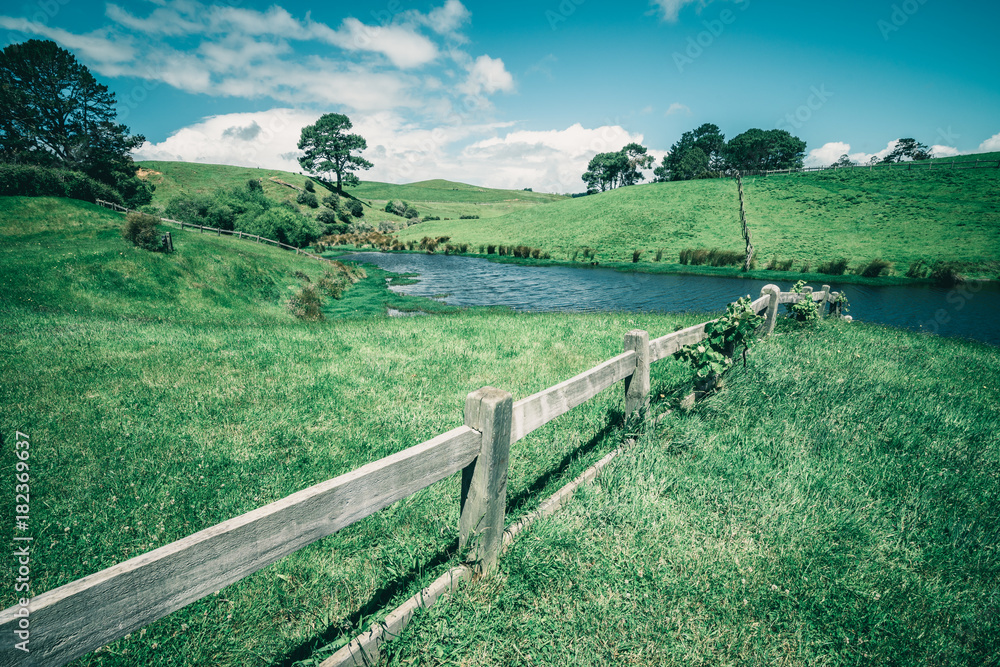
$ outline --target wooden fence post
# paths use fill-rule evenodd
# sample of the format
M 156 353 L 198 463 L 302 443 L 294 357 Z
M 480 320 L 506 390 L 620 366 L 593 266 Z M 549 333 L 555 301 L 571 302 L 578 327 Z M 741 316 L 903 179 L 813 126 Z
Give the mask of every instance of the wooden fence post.
M 513 401 L 510 393 L 490 387 L 484 387 L 469 394 L 465 406 L 465 425 L 482 433 L 481 450 L 477 458 L 463 470 L 462 481 L 459 550 L 481 575 L 495 564 L 503 539 Z
M 824 297 L 822 302 L 820 302 L 819 311 L 820 318 L 826 317 L 827 305 L 830 301 L 830 289 L 831 289 L 829 285 L 823 285 L 822 289 Z
M 761 290 L 761 296 L 769 295 L 769 301 L 765 317 L 765 321 L 762 327 L 762 336 L 766 336 L 773 332 L 776 323 L 777 311 L 779 303 L 780 289 L 777 285 L 771 284 L 764 286 Z
M 625 413 L 627 418 L 646 403 L 650 389 L 650 359 L 649 336 L 648 332 L 641 330 L 632 330 L 625 334 L 624 341 L 624 351 L 634 351 L 636 355 L 636 365 L 633 374 L 625 380 Z

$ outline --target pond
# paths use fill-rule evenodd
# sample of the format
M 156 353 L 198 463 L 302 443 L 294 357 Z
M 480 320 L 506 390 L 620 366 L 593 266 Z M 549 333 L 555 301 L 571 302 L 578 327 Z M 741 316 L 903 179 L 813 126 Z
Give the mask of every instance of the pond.
M 458 306 L 505 306 L 520 311 L 547 311 L 718 312 L 741 295 L 759 296 L 762 287 L 772 281 L 719 277 L 630 273 L 601 268 L 544 267 L 497 263 L 485 259 L 441 255 L 364 252 L 340 257 L 341 261 L 372 263 L 390 272 L 418 274 L 417 283 L 392 288 L 401 293 L 433 298 Z M 833 275 L 826 281 L 835 290 L 844 290 L 850 301 L 849 314 L 855 319 L 941 335 L 963 337 L 1000 345 L 1000 287 L 995 282 L 976 281 L 951 289 L 928 285 L 885 286 L 839 285 Z M 793 280 L 777 283 L 784 291 L 790 290 Z M 818 290 L 822 285 L 810 283 Z

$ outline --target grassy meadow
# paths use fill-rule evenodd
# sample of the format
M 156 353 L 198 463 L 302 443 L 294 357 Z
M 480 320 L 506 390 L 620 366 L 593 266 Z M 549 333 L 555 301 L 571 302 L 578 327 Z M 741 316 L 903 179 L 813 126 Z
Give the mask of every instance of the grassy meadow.
M 892 262 L 899 276 L 916 260 L 958 262 L 969 275 L 994 278 L 1000 274 L 1000 169 L 959 170 L 890 168 L 842 170 L 745 178 L 748 220 L 761 269 L 773 257 L 793 261 L 793 272 L 808 273 L 823 262 L 847 256 L 852 267 L 879 258 Z M 432 221 L 400 231 L 401 240 L 418 240 L 424 236 L 451 236 L 451 243 L 525 245 L 549 251 L 556 260 L 583 259 L 582 248 L 593 248 L 600 263 L 631 262 L 634 250 L 642 251 L 640 270 L 653 269 L 656 252 L 662 250 L 664 263 L 677 263 L 680 251 L 689 248 L 743 250 L 736 183 L 725 178 L 634 186 L 537 207 L 486 220 Z M 1000 159 L 1000 153 L 980 157 Z
M 405 222 L 404 218 L 384 211 L 388 200 L 405 200 L 416 208 L 422 217 L 433 216 L 458 220 L 461 215 L 477 215 L 483 218 L 498 216 L 567 198 L 560 195 L 485 188 L 438 179 L 403 185 L 364 181 L 357 187 L 344 189 L 346 194 L 361 201 L 365 208 L 364 222 L 377 227 L 380 221 Z M 317 210 L 296 203 L 297 191 L 270 179 L 273 178 L 303 189 L 308 176 L 277 170 L 167 161 L 144 161 L 139 163 L 145 178 L 156 186 L 152 207 L 163 210 L 173 197 L 195 194 L 210 194 L 220 189 L 242 186 L 249 179 L 262 179 L 265 194 L 274 201 L 291 203 L 305 214 L 313 216 Z M 321 200 L 333 191 L 317 181 L 313 181 L 317 196 Z
M 518 442 L 511 455 L 507 516 L 517 518 L 627 438 L 638 434 L 638 443 L 560 512 L 523 533 L 495 575 L 473 584 L 419 617 L 391 649 L 390 664 L 463 665 L 668 664 L 989 664 L 1000 659 L 1000 553 L 1000 436 L 1000 359 L 994 347 L 853 323 L 825 322 L 814 334 L 785 322 L 728 376 L 726 388 L 690 413 L 673 412 L 654 428 L 623 424 L 621 384 Z M 434 316 L 388 318 L 385 307 L 411 308 L 416 301 L 395 301 L 376 270 L 324 308 L 324 322 L 296 321 L 285 304 L 307 275 L 316 280 L 324 265 L 276 248 L 186 230 L 174 232 L 175 254 L 152 254 L 128 246 L 117 231 L 122 217 L 83 202 L 2 197 L 0 204 L 1 435 L 6 443 L 17 429 L 31 436 L 33 594 L 49 590 L 410 446 L 461 424 L 465 395 L 486 384 L 511 391 L 516 401 L 620 353 L 624 332 L 641 327 L 655 337 L 704 319 L 704 315 L 534 314 L 444 308 Z M 73 663 L 79 665 L 313 665 L 456 562 L 459 481 L 456 475 Z M 653 367 L 653 413 L 673 407 L 690 386 L 692 370 L 667 359 Z M 13 505 L 7 502 L 1 537 L 10 543 Z M 13 465 L 11 448 L 3 447 L 3 466 Z M 15 602 L 8 586 L 0 604 Z M 1 566 L 11 581 L 13 562 Z

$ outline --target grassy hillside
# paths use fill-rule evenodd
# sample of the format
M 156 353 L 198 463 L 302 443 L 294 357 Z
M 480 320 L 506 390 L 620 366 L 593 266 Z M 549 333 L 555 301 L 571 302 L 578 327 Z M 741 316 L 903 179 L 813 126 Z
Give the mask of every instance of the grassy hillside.
M 944 260 L 968 263 L 975 273 L 994 277 L 1000 269 L 1000 170 L 911 170 L 900 168 L 870 171 L 859 169 L 750 178 L 745 181 L 748 220 L 761 263 L 774 256 L 794 260 L 795 269 L 844 256 L 858 263 L 879 257 L 893 262 L 898 273 L 904 273 L 911 262 Z M 735 184 L 729 180 L 712 180 L 640 185 L 517 212 L 488 220 L 430 222 L 399 232 L 403 241 L 430 236 L 452 236 L 452 243 L 526 245 L 550 251 L 556 259 L 565 259 L 584 246 L 596 248 L 599 261 L 629 261 L 634 250 L 644 250 L 644 260 L 651 261 L 657 249 L 664 249 L 664 261 L 676 262 L 680 250 L 687 248 L 743 249 Z
M 462 215 L 478 215 L 482 218 L 497 216 L 565 198 L 561 196 L 520 191 L 496 190 L 442 180 L 434 180 L 404 185 L 363 181 L 359 187 L 345 189 L 346 194 L 360 199 L 365 206 L 365 220 L 372 225 L 384 220 L 400 223 L 404 218 L 383 211 L 389 199 L 402 199 L 414 205 L 422 217 L 430 216 L 457 219 Z M 303 188 L 307 177 L 301 174 L 275 170 L 179 162 L 145 161 L 139 163 L 143 176 L 156 185 L 153 204 L 162 210 L 172 198 L 186 194 L 210 194 L 218 189 L 240 186 L 253 177 L 263 179 L 265 195 L 275 200 L 295 203 L 297 191 L 269 179 L 274 178 Z M 314 182 L 319 200 L 331 192 L 318 182 Z M 295 204 L 305 214 L 315 214 L 316 210 Z
M 691 415 L 672 417 L 601 483 L 562 514 L 528 533 L 503 563 L 503 576 L 482 582 L 416 625 L 395 663 L 529 664 L 574 662 L 660 664 L 713 655 L 766 663 L 865 662 L 875 662 L 988 664 L 997 628 L 997 518 L 1000 358 L 992 346 L 830 322 L 815 338 L 784 327 L 729 378 L 730 389 Z M 697 321 L 691 316 L 469 312 L 414 318 L 352 317 L 313 323 L 292 319 L 283 307 L 296 271 L 319 271 L 319 263 L 271 248 L 192 232 L 176 233 L 174 255 L 154 255 L 128 248 L 117 234 L 120 217 L 78 201 L 0 198 L 0 374 L 0 433 L 28 432 L 32 443 L 32 586 L 36 594 L 120 562 L 460 425 L 465 394 L 486 384 L 507 389 L 518 400 L 620 353 L 624 332 L 639 327 L 656 336 Z M 460 484 L 457 475 L 74 663 L 115 666 L 184 664 L 316 664 L 316 648 L 345 639 L 455 563 Z M 635 431 L 622 429 L 620 385 L 529 436 L 512 449 L 507 511 L 515 519 Z M 657 411 L 687 390 L 692 372 L 671 359 L 653 368 Z M 11 543 L 13 503 L 4 503 L 1 539 Z M 0 466 L 13 466 L 12 448 L 4 447 Z M 14 576 L 9 558 L 0 568 L 9 582 Z M 14 602 L 8 587 L 0 605 Z

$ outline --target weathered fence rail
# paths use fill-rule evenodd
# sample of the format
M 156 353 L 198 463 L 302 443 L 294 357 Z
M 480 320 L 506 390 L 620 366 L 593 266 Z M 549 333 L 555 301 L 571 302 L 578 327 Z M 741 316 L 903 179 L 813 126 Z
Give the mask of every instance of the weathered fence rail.
M 651 364 L 704 339 L 711 320 L 650 340 L 645 330 L 626 333 L 622 353 L 574 377 L 515 402 L 507 391 L 486 387 L 468 394 L 464 425 L 392 455 L 83 578 L 31 598 L 29 622 L 18 604 L 0 612 L 0 636 L 12 638 L 30 622 L 30 654 L 8 649 L 0 654 L 0 665 L 62 665 L 157 620 L 387 506 L 461 471 L 460 552 L 467 565 L 453 568 L 430 587 L 389 615 L 386 621 L 345 647 L 323 666 L 364 663 L 378 655 L 378 646 L 403 627 L 416 609 L 430 604 L 443 592 L 491 567 L 504 547 L 531 517 L 504 531 L 509 445 L 621 381 L 625 383 L 626 414 L 631 414 L 648 400 Z M 836 312 L 837 294 L 826 285 L 818 292 L 790 293 L 768 284 L 751 306 L 757 313 L 767 312 L 761 334 L 773 331 L 778 305 L 809 297 Z M 532 518 L 552 511 L 571 494 L 565 488 L 543 504 Z M 591 478 L 613 457 L 613 452 L 580 478 Z
M 284 249 L 293 250 L 298 254 L 329 263 L 334 261 L 301 249 L 295 246 L 285 244 L 275 240 L 251 234 L 238 230 L 227 230 L 194 224 L 163 217 L 157 216 L 161 222 L 177 225 L 181 229 L 196 229 L 200 232 L 215 232 L 218 236 L 227 235 L 242 239 L 254 240 L 259 243 L 267 243 L 275 245 Z M 124 213 L 134 212 L 132 210 L 113 202 L 98 199 L 94 200 L 100 206 Z

